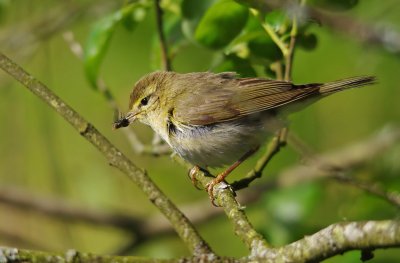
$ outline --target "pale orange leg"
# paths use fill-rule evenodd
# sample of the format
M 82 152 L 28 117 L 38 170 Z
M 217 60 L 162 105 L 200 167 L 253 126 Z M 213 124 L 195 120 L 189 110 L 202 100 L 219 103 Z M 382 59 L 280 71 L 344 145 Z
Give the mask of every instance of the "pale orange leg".
M 245 153 L 240 159 L 235 162 L 223 172 L 219 174 L 218 175 L 218 176 L 208 183 L 207 182 L 206 188 L 212 203 L 215 207 L 213 189 L 215 185 L 225 180 L 226 177 L 243 162 L 252 155 L 259 149 L 259 146 Z

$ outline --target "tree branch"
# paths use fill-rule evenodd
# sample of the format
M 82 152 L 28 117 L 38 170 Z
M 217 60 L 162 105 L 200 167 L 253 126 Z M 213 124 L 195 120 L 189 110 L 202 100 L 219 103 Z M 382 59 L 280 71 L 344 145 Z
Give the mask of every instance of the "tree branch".
M 254 227 L 252 226 L 244 212 L 244 208 L 236 201 L 234 193 L 230 186 L 223 182 L 221 182 L 214 187 L 214 196 L 216 200 L 216 203 L 223 207 L 225 213 L 230 220 L 234 227 L 235 233 L 242 241 L 247 247 L 253 256 L 258 256 L 259 253 L 268 249 L 269 245 L 265 239 L 261 235 L 255 231 Z M 206 185 L 214 178 L 210 174 L 206 174 L 206 173 L 199 169 L 199 171 L 194 175 L 197 181 L 206 189 Z M 193 166 L 192 165 L 179 158 L 180 159 L 175 159 L 178 161 L 189 169 Z
M 145 171 L 136 166 L 119 150 L 106 139 L 93 125 L 89 123 L 44 85 L 3 54 L 0 52 L 0 67 L 45 102 L 75 128 L 80 134 L 97 148 L 106 158 L 111 165 L 117 168 L 129 177 L 148 197 L 151 202 L 166 216 L 173 226 L 176 231 L 183 241 L 194 254 L 204 254 L 211 253 L 211 250 L 203 239 L 199 235 L 190 222 L 150 179 L 147 175 Z
M 317 262 L 351 250 L 371 250 L 381 248 L 400 247 L 400 221 L 394 220 L 387 220 L 383 221 L 346 222 L 334 224 L 312 235 L 280 248 L 275 249 L 270 253 L 265 256 L 270 262 Z
M 161 0 L 154 0 L 155 2 L 156 18 L 157 30 L 159 38 L 160 43 L 161 51 L 163 66 L 163 70 L 167 71 L 171 71 L 172 67 L 168 52 L 168 50 L 167 41 L 164 33 L 163 22 L 163 11 L 161 8 L 160 4 Z
M 5 262 L 115 262 L 209 262 L 252 262 L 259 261 L 272 263 L 281 262 L 317 262 L 345 252 L 353 250 L 370 251 L 380 248 L 391 248 L 400 247 L 400 221 L 396 220 L 385 220 L 381 221 L 346 222 L 334 224 L 312 235 L 303 238 L 288 245 L 277 248 L 264 248 L 258 247 L 260 249 L 253 252 L 250 256 L 239 259 L 230 258 L 228 257 L 220 258 L 209 256 L 202 256 L 190 258 L 170 259 L 157 259 L 127 256 L 103 256 L 78 252 L 74 250 L 67 251 L 65 254 L 57 253 L 26 250 L 14 248 L 0 247 L 0 261 Z M 252 246 L 257 247 L 257 241 Z

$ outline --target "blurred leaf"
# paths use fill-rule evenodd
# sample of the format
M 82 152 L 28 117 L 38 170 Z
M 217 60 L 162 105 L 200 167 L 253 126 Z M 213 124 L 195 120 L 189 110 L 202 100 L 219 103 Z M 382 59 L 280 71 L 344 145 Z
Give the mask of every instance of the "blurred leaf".
M 265 32 L 257 32 L 259 33 L 248 42 L 248 46 L 252 55 L 258 57 L 266 59 L 270 61 L 275 61 L 282 58 L 282 53 L 273 41 L 269 36 L 267 36 Z
M 265 1 L 255 0 L 234 0 L 237 2 L 241 4 L 250 8 L 253 8 L 258 10 L 262 12 L 267 12 L 269 8 L 268 7 L 267 3 Z
M 10 1 L 8 0 L 0 0 L 0 22 L 2 22 L 4 18 L 6 10 L 10 3 Z
M 182 21 L 179 17 L 174 15 L 165 20 L 164 24 L 165 28 L 165 33 L 170 51 L 171 53 L 173 49 L 175 49 L 177 45 L 181 44 L 182 42 L 186 42 L 186 40 L 181 27 Z
M 211 5 L 215 3 L 216 0 L 183 0 L 181 4 L 181 9 L 183 20 L 181 25 L 183 34 L 189 39 L 194 39 L 194 35 L 197 27 L 200 21 L 204 14 Z
M 233 54 L 231 54 L 226 56 L 221 64 L 215 68 L 216 73 L 217 72 L 221 72 L 232 71 L 238 73 L 240 76 L 245 77 L 256 77 L 257 75 L 249 60 L 241 58 Z
M 297 39 L 297 44 L 304 49 L 310 51 L 316 48 L 317 46 L 318 40 L 316 35 L 312 33 L 305 33 L 300 35 L 299 35 Z
M 219 0 L 217 3 L 210 7 L 201 20 L 195 32 L 195 37 L 197 41 L 207 47 L 214 49 L 218 49 L 222 48 L 228 44 L 241 32 L 245 25 L 248 17 L 248 8 L 230 0 Z
M 320 187 L 318 184 L 312 183 L 307 183 L 309 184 L 298 185 L 295 187 L 288 189 L 282 189 L 266 196 L 266 209 L 275 217 L 277 221 L 288 224 L 292 224 L 301 221 L 312 212 L 318 201 L 321 194 Z
M 139 22 L 143 21 L 146 15 L 147 11 L 147 10 L 145 7 L 139 6 L 138 7 L 134 9 L 130 15 L 129 14 L 126 16 L 122 18 L 122 22 L 126 29 L 130 30 L 134 30 L 138 23 Z
M 93 26 L 84 48 L 84 64 L 86 76 L 93 88 L 97 88 L 98 72 L 111 38 L 117 26 L 124 20 L 125 25 L 133 29 L 134 25 L 143 20 L 144 16 L 143 12 L 145 11 L 142 4 L 138 3 L 135 4 L 131 4 L 100 20 Z
M 276 79 L 277 78 L 276 73 L 275 71 L 271 69 L 271 65 L 268 65 L 264 67 L 264 72 L 267 76 L 268 77 L 272 79 Z
M 352 8 L 358 4 L 358 0 L 309 0 L 307 3 L 311 5 L 314 5 L 319 7 L 324 8 L 335 11 L 344 11 Z

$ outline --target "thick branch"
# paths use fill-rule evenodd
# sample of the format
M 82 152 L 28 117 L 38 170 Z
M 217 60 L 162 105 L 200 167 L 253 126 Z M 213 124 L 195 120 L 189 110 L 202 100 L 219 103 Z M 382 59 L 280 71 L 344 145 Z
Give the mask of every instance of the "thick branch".
M 396 220 L 385 220 L 383 221 L 345 222 L 332 225 L 310 236 L 307 236 L 302 239 L 285 246 L 278 248 L 259 249 L 256 253 L 242 259 L 224 258 L 218 258 L 209 256 L 193 258 L 169 259 L 154 259 L 124 256 L 104 256 L 82 253 L 72 250 L 66 252 L 65 254 L 26 250 L 22 250 L 14 248 L 0 248 L 0 261 L 9 262 L 206 262 L 256 262 L 260 261 L 273 263 L 278 262 L 317 262 L 345 252 L 353 250 L 370 251 L 380 248 L 391 248 L 400 247 L 400 221 Z M 254 247 L 258 247 L 255 241 Z
M 336 255 L 342 254 L 344 252 L 357 249 L 362 250 L 371 250 L 381 248 L 400 247 L 400 221 L 392 220 L 384 221 L 349 222 L 334 224 L 312 235 L 288 245 L 274 250 L 266 256 L 270 262 L 318 262 Z
M 73 250 L 70 250 L 64 253 L 47 252 L 5 247 L 0 247 L 0 262 L 16 262 L 28 262 L 57 263 L 74 262 L 97 263 L 101 262 L 104 263 L 116 263 L 120 262 L 129 263 L 149 263 L 186 262 L 194 262 L 194 260 L 186 259 L 161 259 L 147 258 L 131 256 L 119 256 L 101 255 L 97 255 L 90 253 L 84 253 Z M 210 260 L 204 260 L 204 262 L 213 262 Z
M 113 145 L 93 126 L 84 119 L 63 101 L 53 93 L 42 83 L 29 74 L 19 66 L 4 55 L 0 53 L 0 67 L 36 95 L 44 101 L 74 127 L 80 134 L 97 148 L 106 158 L 111 165 L 116 167 L 129 177 L 148 197 L 151 202 L 167 217 L 181 238 L 193 253 L 198 254 L 211 253 L 210 249 L 203 239 L 199 235 L 188 220 L 151 180 L 143 170 L 137 167 L 120 151 Z

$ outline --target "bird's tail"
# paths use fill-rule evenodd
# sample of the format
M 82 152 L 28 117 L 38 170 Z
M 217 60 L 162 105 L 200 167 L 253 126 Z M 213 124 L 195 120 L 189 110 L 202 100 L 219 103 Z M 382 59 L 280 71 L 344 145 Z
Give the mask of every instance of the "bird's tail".
M 319 91 L 320 94 L 324 96 L 343 90 L 351 88 L 354 88 L 368 85 L 375 84 L 377 79 L 373 76 L 360 76 L 358 77 L 354 77 L 335 81 L 326 83 L 321 85 Z

